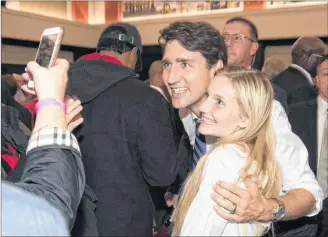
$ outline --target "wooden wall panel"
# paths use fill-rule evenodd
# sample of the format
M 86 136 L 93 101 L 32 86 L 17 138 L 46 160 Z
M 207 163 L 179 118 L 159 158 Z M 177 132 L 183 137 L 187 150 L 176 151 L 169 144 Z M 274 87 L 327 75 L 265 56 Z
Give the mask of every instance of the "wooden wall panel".
M 244 9 L 245 11 L 250 10 L 257 10 L 264 9 L 265 7 L 265 2 L 263 1 L 244 1 Z
M 117 22 L 121 20 L 121 2 L 119 1 L 106 1 L 105 4 L 105 21 L 106 23 Z
M 72 20 L 75 21 L 79 22 L 88 23 L 88 2 L 86 1 L 72 1 Z

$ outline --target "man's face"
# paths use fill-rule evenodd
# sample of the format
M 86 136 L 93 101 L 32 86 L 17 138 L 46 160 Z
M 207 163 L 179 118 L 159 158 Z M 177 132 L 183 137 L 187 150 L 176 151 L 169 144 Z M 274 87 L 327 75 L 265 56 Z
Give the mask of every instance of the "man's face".
M 318 87 L 320 95 L 327 101 L 328 101 L 328 60 L 326 60 L 319 66 L 318 70 L 318 74 L 316 78 L 316 83 Z
M 186 108 L 190 108 L 194 113 L 199 114 L 199 105 L 203 97 L 212 76 L 211 70 L 208 67 L 206 60 L 200 52 L 192 52 L 187 50 L 176 40 L 172 40 L 166 44 L 162 62 L 163 60 L 163 80 L 172 98 L 172 103 L 175 108 L 179 109 Z
M 230 23 L 225 25 L 223 31 L 222 36 L 228 38 L 225 42 L 227 49 L 228 61 L 228 65 L 242 66 L 247 68 L 251 66 L 253 57 L 258 49 L 258 44 L 252 42 L 250 29 L 248 25 L 242 22 L 236 21 L 237 22 Z

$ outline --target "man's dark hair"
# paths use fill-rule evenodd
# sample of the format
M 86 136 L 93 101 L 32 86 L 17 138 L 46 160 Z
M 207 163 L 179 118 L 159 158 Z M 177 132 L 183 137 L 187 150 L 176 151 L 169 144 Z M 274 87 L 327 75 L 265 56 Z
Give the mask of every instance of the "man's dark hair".
M 256 43 L 258 40 L 258 32 L 257 28 L 253 22 L 245 18 L 241 17 L 235 17 L 231 18 L 225 23 L 228 24 L 236 22 L 241 22 L 247 25 L 250 29 L 250 35 L 251 39 L 255 41 Z
M 16 81 L 14 77 L 15 76 L 13 76 L 9 74 L 5 75 L 3 75 L 1 76 L 1 80 L 5 83 L 11 95 L 14 96 L 16 93 L 18 86 Z
M 227 63 L 227 52 L 225 44 L 221 36 L 219 31 L 217 30 L 211 25 L 205 22 L 192 22 L 187 21 L 183 22 L 176 22 L 172 23 L 167 27 L 160 31 L 159 43 L 164 49 L 168 41 L 177 40 L 183 47 L 189 51 L 196 52 L 200 52 L 206 60 L 210 69 L 214 65 L 220 60 L 222 60 L 224 65 L 228 64 Z

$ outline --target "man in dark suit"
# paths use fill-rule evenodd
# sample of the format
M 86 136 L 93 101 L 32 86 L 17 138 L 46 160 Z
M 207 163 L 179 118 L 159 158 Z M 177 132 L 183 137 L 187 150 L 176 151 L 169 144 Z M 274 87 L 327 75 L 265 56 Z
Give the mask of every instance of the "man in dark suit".
M 257 28 L 254 23 L 249 20 L 245 18 L 239 17 L 235 17 L 228 20 L 225 25 L 223 30 L 222 36 L 225 42 L 227 48 L 228 60 L 227 66 L 228 65 L 242 66 L 246 68 L 251 68 L 253 65 L 257 51 L 259 46 L 258 41 L 258 32 Z M 285 98 L 284 92 L 276 86 L 273 86 L 274 92 L 275 100 L 279 101 L 284 108 L 287 113 L 288 111 L 287 104 Z
M 318 217 L 319 225 L 317 236 L 328 236 L 328 157 L 327 153 L 328 147 L 328 129 L 327 125 L 328 107 L 328 55 L 325 55 L 322 60 L 317 69 L 316 83 L 319 90 L 319 95 L 316 99 L 296 104 L 290 107 L 289 119 L 291 123 L 293 131 L 301 138 L 308 150 L 309 156 L 309 162 L 310 166 L 317 178 L 324 192 L 323 208 Z M 313 219 L 303 218 L 292 222 L 287 223 L 289 226 L 304 223 L 304 225 L 315 225 Z
M 85 168 L 87 182 L 94 191 L 98 200 L 96 214 L 100 236 L 151 236 L 154 209 L 149 190 L 149 186 L 167 186 L 174 181 L 179 167 L 178 152 L 178 142 L 181 138 L 177 132 L 172 128 L 171 114 L 167 107 L 165 99 L 161 95 L 144 83 L 138 80 L 134 70 L 141 69 L 141 59 L 142 47 L 140 34 L 134 25 L 123 23 L 117 23 L 107 27 L 100 37 L 97 47 L 97 52 L 84 56 L 77 62 L 71 65 L 69 73 L 68 94 L 77 96 L 81 100 L 83 107 L 82 115 L 85 120 L 81 130 L 76 133 L 79 140 Z
M 175 141 L 179 148 L 179 158 L 185 161 L 181 166 L 182 173 L 180 172 L 175 181 L 171 186 L 167 187 L 150 187 L 150 191 L 152 199 L 155 205 L 155 213 L 156 231 L 162 225 L 163 225 L 170 215 L 173 208 L 167 206 L 164 199 L 166 191 L 168 190 L 175 193 L 178 192 L 182 181 L 186 178 L 187 174 L 182 171 L 189 171 L 189 168 L 192 167 L 192 154 L 193 148 L 191 147 L 188 135 L 185 130 L 182 122 L 179 117 L 178 110 L 174 109 L 171 103 L 171 97 L 164 83 L 162 76 L 163 68 L 162 61 L 158 60 L 153 62 L 150 67 L 149 72 L 149 83 L 152 88 L 160 93 L 167 102 L 166 104 L 168 109 L 170 112 L 170 117 L 173 125 L 172 127 L 181 139 Z
M 272 83 L 278 86 L 283 89 L 287 92 L 287 101 L 289 105 L 317 98 L 317 91 L 313 83 L 312 79 L 315 75 L 316 65 L 317 65 L 321 55 L 325 52 L 325 45 L 319 38 L 315 37 L 301 37 L 292 45 L 292 63 L 289 67 L 272 79 Z

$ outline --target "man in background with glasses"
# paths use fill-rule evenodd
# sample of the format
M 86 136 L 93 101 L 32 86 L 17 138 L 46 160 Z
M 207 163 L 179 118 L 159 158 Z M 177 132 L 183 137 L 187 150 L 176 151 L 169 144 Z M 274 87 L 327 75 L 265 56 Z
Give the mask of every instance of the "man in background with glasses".
M 256 53 L 259 47 L 258 40 L 258 31 L 254 23 L 249 20 L 245 18 L 239 17 L 235 17 L 228 20 L 225 25 L 223 30 L 222 37 L 226 45 L 227 49 L 228 61 L 228 65 L 241 66 L 247 68 L 251 68 L 255 60 Z M 279 101 L 284 108 L 286 112 L 288 112 L 287 95 L 285 91 L 277 86 L 273 85 L 276 100 Z
M 228 57 L 228 65 L 242 66 L 246 68 L 251 68 L 254 62 L 255 56 L 259 46 L 258 41 L 258 33 L 256 27 L 252 22 L 247 19 L 240 17 L 236 17 L 229 19 L 226 23 L 222 32 L 222 37 L 226 44 Z
M 301 37 L 293 44 L 291 52 L 292 60 L 292 64 L 286 69 L 281 73 L 272 79 L 272 83 L 280 87 L 286 91 L 287 95 L 287 99 L 288 105 L 294 104 L 314 99 L 318 96 L 317 90 L 314 86 L 313 79 L 316 73 L 316 67 L 321 58 L 325 51 L 326 46 L 323 41 L 316 37 Z

